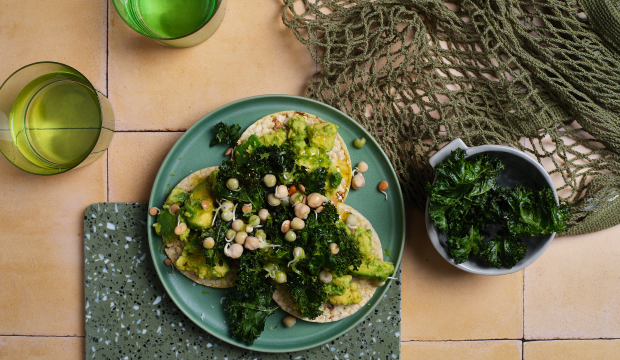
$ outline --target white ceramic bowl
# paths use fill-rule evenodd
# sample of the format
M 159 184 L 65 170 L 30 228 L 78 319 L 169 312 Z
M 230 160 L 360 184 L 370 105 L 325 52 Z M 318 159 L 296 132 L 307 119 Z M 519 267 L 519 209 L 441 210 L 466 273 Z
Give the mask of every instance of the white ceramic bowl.
M 467 147 L 461 139 L 456 139 L 442 148 L 429 159 L 429 163 L 433 168 L 447 157 L 457 148 L 465 150 L 467 158 L 480 153 L 488 153 L 501 159 L 505 166 L 505 170 L 498 176 L 498 184 L 504 187 L 512 187 L 517 184 L 521 184 L 527 187 L 538 191 L 544 188 L 551 188 L 557 204 L 559 199 L 552 181 L 548 174 L 541 165 L 528 155 L 514 148 L 498 145 L 487 145 L 472 147 Z M 468 261 L 457 265 L 452 259 L 446 246 L 446 234 L 435 226 L 428 213 L 430 197 L 427 201 L 425 214 L 427 231 L 431 241 L 435 248 L 444 259 L 459 269 L 476 274 L 489 275 L 502 275 L 520 271 L 532 263 L 548 248 L 556 233 L 540 237 L 526 237 L 522 239 L 527 246 L 528 250 L 525 258 L 510 269 L 503 267 L 498 269 L 487 264 L 474 255 L 470 255 Z

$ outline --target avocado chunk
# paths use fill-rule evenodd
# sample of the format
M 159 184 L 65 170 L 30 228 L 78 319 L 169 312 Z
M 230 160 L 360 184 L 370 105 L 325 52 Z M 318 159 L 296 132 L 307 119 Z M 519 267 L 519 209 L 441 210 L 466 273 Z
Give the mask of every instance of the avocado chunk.
M 386 281 L 388 276 L 394 273 L 394 266 L 391 262 L 387 262 L 375 259 L 370 262 L 364 262 L 359 266 L 357 270 L 351 269 L 351 273 L 358 276 L 376 279 L 378 279 L 382 281 Z
M 183 208 L 187 224 L 190 227 L 197 230 L 205 230 L 211 227 L 214 215 L 214 199 L 215 197 L 210 186 L 210 182 L 204 182 L 195 187 L 187 199 Z M 201 205 L 202 200 L 207 202 L 207 207 L 205 210 Z
M 358 226 L 358 227 L 353 235 L 356 244 L 359 249 L 361 254 L 364 261 L 369 262 L 373 260 L 374 258 L 372 244 L 372 231 L 364 229 L 362 226 Z
M 338 126 L 334 124 L 326 122 L 321 123 L 313 124 L 307 127 L 307 133 L 309 137 L 309 145 L 320 148 L 327 152 L 331 151 L 334 145 L 335 139 L 337 135 L 338 130 Z
M 329 300 L 332 304 L 339 305 L 348 305 L 357 304 L 362 301 L 362 296 L 358 289 L 357 283 L 351 283 L 351 286 L 344 291 L 346 292 L 342 295 L 328 295 Z
M 298 136 L 301 140 L 305 140 L 307 137 L 307 124 L 305 120 L 301 116 L 297 115 L 293 115 L 291 119 L 289 120 L 288 125 L 289 128 L 288 139 L 291 139 Z
M 252 154 L 255 149 L 263 145 L 260 139 L 257 135 L 252 135 L 242 144 L 237 146 L 235 150 L 235 157 L 238 164 L 243 165 L 247 160 L 250 154 Z
M 271 145 L 281 146 L 286 141 L 287 137 L 286 133 L 283 130 L 279 129 L 280 130 L 273 131 L 266 134 L 262 136 L 261 140 L 263 144 L 268 146 Z
M 202 250 L 201 239 L 197 238 L 189 242 L 183 249 L 182 255 L 177 260 L 175 264 L 178 269 L 188 271 L 194 272 L 202 279 L 208 278 L 211 279 L 216 279 L 225 277 L 230 272 L 230 268 L 226 261 L 218 255 L 216 257 L 216 266 L 210 266 L 206 265 L 206 260 Z
M 174 204 L 181 206 L 183 205 L 183 204 L 186 200 L 188 196 L 188 195 L 183 189 L 179 188 L 174 188 L 169 195 L 164 205 L 168 205 L 170 206 Z
M 345 275 L 341 277 L 336 277 L 332 271 L 332 281 L 325 286 L 325 290 L 328 295 L 344 295 L 346 291 L 351 285 L 352 275 Z
M 177 239 L 177 235 L 173 232 L 177 224 L 176 216 L 169 212 L 169 210 L 163 209 L 157 217 L 157 222 L 153 226 L 157 234 L 161 236 L 166 244 L 170 244 Z

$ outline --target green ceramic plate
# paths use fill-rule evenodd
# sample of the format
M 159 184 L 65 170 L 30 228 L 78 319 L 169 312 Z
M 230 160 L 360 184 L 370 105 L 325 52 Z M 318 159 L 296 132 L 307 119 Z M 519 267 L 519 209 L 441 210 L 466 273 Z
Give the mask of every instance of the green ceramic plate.
M 265 95 L 240 100 L 221 107 L 196 122 L 175 144 L 164 161 L 155 180 L 148 206 L 161 206 L 167 196 L 167 192 L 186 176 L 200 169 L 221 164 L 225 157 L 226 145 L 209 147 L 209 142 L 214 135 L 213 126 L 220 121 L 229 124 L 239 123 L 243 130 L 262 117 L 279 111 L 296 110 L 309 113 L 340 126 L 339 133 L 348 145 L 354 167 L 361 160 L 369 164 L 369 171 L 365 173 L 366 186 L 359 190 L 351 190 L 345 202 L 360 212 L 371 222 L 378 233 L 384 249 L 388 249 L 392 256 L 385 259 L 399 265 L 403 249 L 405 233 L 404 203 L 396 175 L 385 154 L 371 136 L 352 119 L 336 109 L 319 102 L 300 97 L 283 95 Z M 160 253 L 159 246 L 161 238 L 155 234 L 152 225 L 155 219 L 149 216 L 148 220 L 150 249 L 156 270 L 167 292 L 182 312 L 197 325 L 218 338 L 240 347 L 263 352 L 291 352 L 323 345 L 356 326 L 370 313 L 384 296 L 391 279 L 385 286 L 378 289 L 374 296 L 364 308 L 348 318 L 332 323 L 319 324 L 300 321 L 292 328 L 276 327 L 287 314 L 280 309 L 267 320 L 266 329 L 251 347 L 234 339 L 230 334 L 227 315 L 223 309 L 222 303 L 228 292 L 195 284 L 177 271 L 169 275 L 170 269 L 163 264 L 166 256 Z M 389 181 L 388 202 L 375 186 L 382 180 Z M 354 139 L 364 136 L 367 140 L 364 149 L 355 149 L 352 144 Z

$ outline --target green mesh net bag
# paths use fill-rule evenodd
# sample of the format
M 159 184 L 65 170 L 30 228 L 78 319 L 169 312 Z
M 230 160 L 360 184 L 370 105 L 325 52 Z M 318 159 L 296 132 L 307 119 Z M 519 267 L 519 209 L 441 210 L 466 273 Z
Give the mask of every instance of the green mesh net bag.
M 312 77 L 306 96 L 334 106 L 354 118 L 371 133 L 387 153 L 398 175 L 404 195 L 410 204 L 422 209 L 426 201 L 425 184 L 431 179 L 432 169 L 428 163 L 428 158 L 449 141 L 459 137 L 469 146 L 488 144 L 503 144 L 517 148 L 536 158 L 545 168 L 558 186 L 558 195 L 572 207 L 568 230 L 561 235 L 583 234 L 607 228 L 620 223 L 620 167 L 620 57 L 611 41 L 616 38 L 604 18 L 595 28 L 577 1 L 523 1 L 503 0 L 442 2 L 429 0 L 343 1 L 284 0 L 283 21 L 307 47 L 320 68 Z

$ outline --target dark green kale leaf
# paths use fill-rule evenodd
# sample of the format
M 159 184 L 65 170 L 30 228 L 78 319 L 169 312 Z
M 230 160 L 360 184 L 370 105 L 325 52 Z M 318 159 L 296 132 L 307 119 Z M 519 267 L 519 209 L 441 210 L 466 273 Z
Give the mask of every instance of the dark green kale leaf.
M 342 176 L 339 172 L 335 171 L 330 173 L 329 182 L 330 186 L 334 189 L 337 189 L 340 184 L 342 180 Z
M 508 233 L 497 233 L 495 239 L 482 243 L 480 255 L 487 263 L 499 269 L 503 264 L 510 268 L 514 267 L 519 261 L 523 260 L 527 252 L 527 246 L 517 237 Z
M 495 203 L 496 209 L 501 216 L 507 220 L 506 224 L 509 231 L 517 237 L 530 236 L 539 236 L 548 235 L 554 232 L 563 231 L 567 228 L 565 222 L 569 216 L 569 210 L 568 206 L 563 204 L 557 207 L 552 190 L 547 188 L 537 192 L 534 191 L 521 185 L 517 185 L 511 189 L 498 189 L 498 194 Z
M 221 122 L 215 125 L 216 137 L 212 139 L 210 143 L 210 147 L 220 144 L 226 144 L 230 147 L 235 147 L 238 140 L 239 140 L 241 127 L 238 124 L 228 125 Z
M 230 226 L 231 222 L 225 222 L 218 216 L 215 221 L 214 226 L 202 232 L 201 239 L 204 239 L 208 237 L 212 237 L 215 243 L 213 249 L 207 249 L 201 246 L 201 250 L 205 257 L 206 261 L 206 265 L 211 266 L 222 265 L 216 263 L 216 259 L 219 257 L 215 254 L 222 254 L 224 247 L 226 243 L 225 238 L 225 234 L 227 230 Z
M 313 319 L 323 314 L 323 310 L 320 310 L 320 306 L 328 300 L 328 297 L 325 289 L 325 285 L 317 276 L 301 276 L 293 272 L 288 273 L 287 283 L 295 308 L 306 318 Z
M 327 169 L 322 167 L 318 167 L 310 172 L 301 171 L 297 178 L 298 182 L 304 185 L 306 194 L 319 193 L 325 196 L 325 187 L 327 179 Z M 305 171 L 305 166 L 301 168 Z
M 348 234 L 344 227 L 334 224 L 330 225 L 320 224 L 317 223 L 317 227 L 312 227 L 304 232 L 311 234 L 311 240 L 305 248 L 306 254 L 313 254 L 300 263 L 312 274 L 317 276 L 323 268 L 327 268 L 334 272 L 337 276 L 342 276 L 350 272 L 349 267 L 352 266 L 357 269 L 361 264 L 361 254 L 359 249 L 352 237 Z M 339 251 L 337 255 L 333 255 L 329 249 L 329 243 L 335 243 L 339 246 Z
M 476 255 L 478 255 L 480 251 L 480 247 L 484 237 L 479 232 L 479 228 L 475 226 L 471 226 L 467 235 L 463 237 L 451 235 L 448 236 L 447 243 L 449 251 L 456 263 L 459 264 L 467 261 L 470 253 L 472 252 Z
M 272 296 L 275 288 L 261 273 L 263 270 L 261 259 L 262 255 L 260 251 L 252 251 L 243 254 L 240 260 L 240 267 L 231 290 L 225 300 L 224 307 L 229 314 L 229 318 L 231 325 L 231 330 L 234 337 L 251 345 L 264 329 L 266 319 L 276 311 L 278 306 L 272 306 Z
M 319 224 L 327 225 L 330 224 L 336 224 L 340 217 L 338 213 L 337 208 L 330 202 L 326 203 L 328 204 L 323 205 L 323 209 L 317 216 Z
M 465 151 L 461 149 L 456 149 L 442 162 L 435 169 L 437 177 L 435 183 L 426 185 L 430 196 L 429 215 L 439 229 L 455 235 L 462 236 L 468 231 L 471 225 L 478 225 L 481 217 L 473 215 L 472 207 L 481 206 L 486 202 L 489 192 L 496 184 L 496 178 L 505 167 L 498 158 L 483 153 L 465 161 Z

